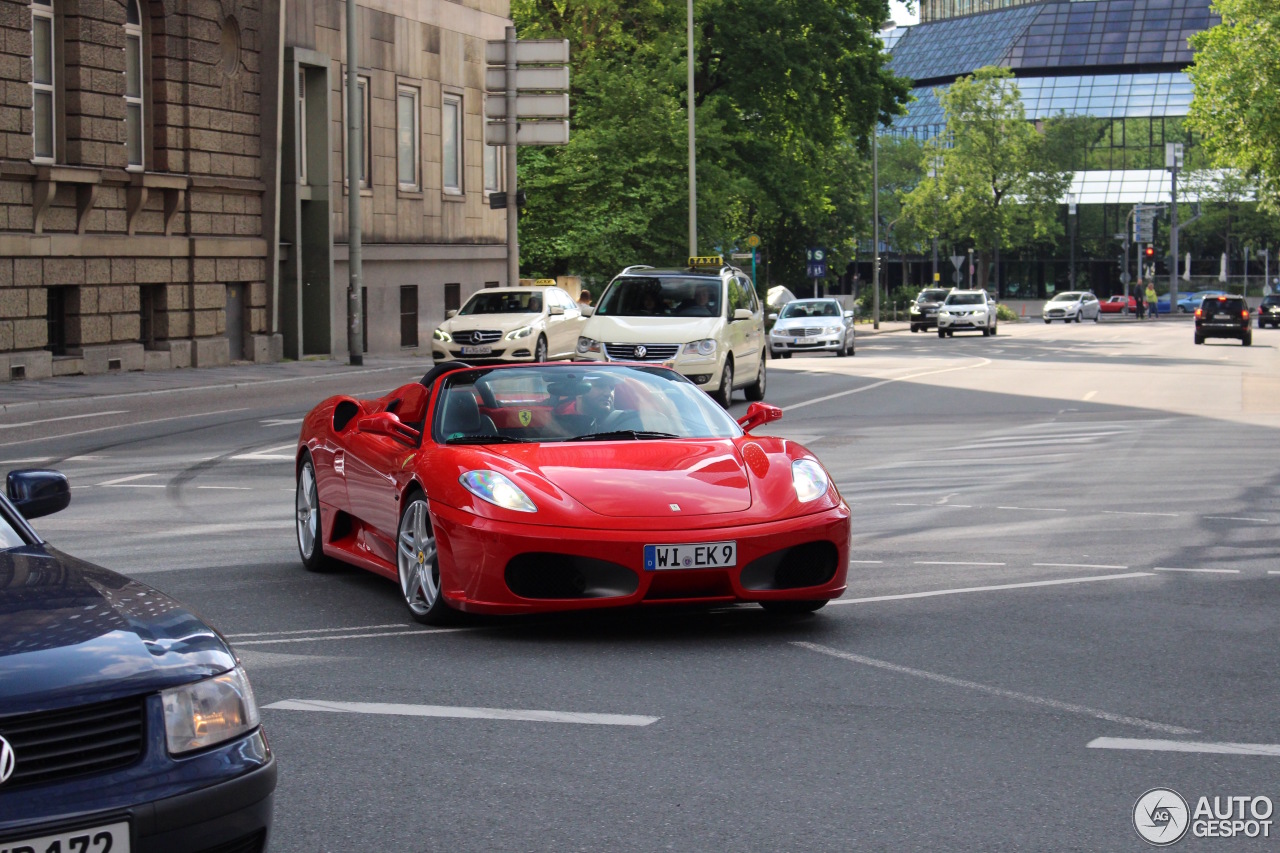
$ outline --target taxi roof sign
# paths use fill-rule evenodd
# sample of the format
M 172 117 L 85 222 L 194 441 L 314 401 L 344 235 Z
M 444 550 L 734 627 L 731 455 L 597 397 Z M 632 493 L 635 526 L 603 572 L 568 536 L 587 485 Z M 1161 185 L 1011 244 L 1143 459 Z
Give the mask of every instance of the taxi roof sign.
M 534 281 L 535 286 L 554 286 L 557 284 L 557 280 L 553 278 L 541 278 Z
M 714 256 L 690 256 L 688 259 L 688 264 L 690 268 L 713 268 L 718 270 L 725 265 L 723 257 L 719 255 Z

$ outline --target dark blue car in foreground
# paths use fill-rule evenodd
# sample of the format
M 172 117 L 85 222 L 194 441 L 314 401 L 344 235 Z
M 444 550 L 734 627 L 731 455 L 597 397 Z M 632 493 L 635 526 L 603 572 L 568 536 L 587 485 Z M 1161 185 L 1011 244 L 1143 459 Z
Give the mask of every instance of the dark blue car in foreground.
M 71 497 L 65 476 L 53 471 L 10 472 L 6 496 L 0 495 L 0 853 L 257 853 L 267 848 L 277 767 L 261 728 L 252 689 L 227 642 L 190 610 L 146 585 L 59 552 L 42 541 L 25 521 L 63 509 Z

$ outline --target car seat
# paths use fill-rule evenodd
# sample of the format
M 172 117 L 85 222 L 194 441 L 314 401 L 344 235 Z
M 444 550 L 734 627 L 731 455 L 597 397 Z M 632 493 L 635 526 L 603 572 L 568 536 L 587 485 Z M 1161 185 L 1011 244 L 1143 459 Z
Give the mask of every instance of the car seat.
M 468 387 L 450 389 L 447 393 L 441 424 L 441 432 L 446 439 L 457 436 L 497 435 L 498 432 L 492 420 L 480 412 L 473 390 Z

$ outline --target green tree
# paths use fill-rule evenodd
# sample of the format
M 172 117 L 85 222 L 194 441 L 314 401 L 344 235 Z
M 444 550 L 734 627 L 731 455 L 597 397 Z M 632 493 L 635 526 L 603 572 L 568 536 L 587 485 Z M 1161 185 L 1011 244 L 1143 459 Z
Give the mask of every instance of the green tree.
M 860 160 L 875 121 L 889 121 L 907 98 L 907 84 L 887 72 L 877 29 L 888 13 L 884 0 L 699 0 L 697 7 L 696 103 L 699 249 L 729 251 L 751 232 L 761 236 L 775 281 L 803 284 L 806 245 L 850 246 L 863 211 Z M 685 85 L 685 2 L 676 0 L 512 0 L 512 13 L 522 38 L 568 38 L 571 44 L 571 141 L 566 147 L 520 150 L 519 174 L 530 200 L 521 222 L 522 265 L 527 273 L 579 273 L 590 279 L 606 278 L 628 263 L 680 263 L 687 253 L 687 183 Z
M 937 161 L 942 165 L 936 178 L 927 176 L 905 198 L 905 214 L 922 232 L 931 234 L 937 211 L 941 211 L 940 231 L 962 243 L 972 243 L 981 256 L 978 285 L 986 288 L 992 259 L 998 264 L 1000 251 L 1055 239 L 1062 231 L 1059 209 L 1071 175 L 1056 163 L 1043 137 L 1026 118 L 1020 95 L 1008 69 L 987 67 L 955 82 L 947 91 L 938 93 L 947 118 L 945 133 L 925 144 L 923 169 Z

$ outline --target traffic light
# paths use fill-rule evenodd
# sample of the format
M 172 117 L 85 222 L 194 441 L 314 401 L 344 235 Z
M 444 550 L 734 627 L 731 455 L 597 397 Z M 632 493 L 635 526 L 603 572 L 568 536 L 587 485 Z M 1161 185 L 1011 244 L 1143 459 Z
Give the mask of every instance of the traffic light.
M 1144 255 L 1146 259 L 1151 260 L 1155 257 L 1155 251 L 1153 246 L 1147 245 L 1144 251 Z

